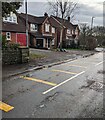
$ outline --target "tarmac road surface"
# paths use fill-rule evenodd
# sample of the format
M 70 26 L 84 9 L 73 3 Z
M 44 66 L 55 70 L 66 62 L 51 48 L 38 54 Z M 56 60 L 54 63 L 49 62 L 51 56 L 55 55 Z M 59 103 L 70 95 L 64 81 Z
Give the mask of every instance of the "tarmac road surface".
M 103 75 L 105 71 L 103 71 L 103 64 L 104 62 L 103 51 L 92 56 L 84 58 L 80 58 L 76 60 L 62 64 L 58 65 L 48 68 L 46 68 L 28 73 L 23 74 L 3 81 L 3 98 L 2 102 L 5 107 L 3 110 L 3 118 L 102 118 L 103 116 L 103 86 L 104 88 L 103 79 Z

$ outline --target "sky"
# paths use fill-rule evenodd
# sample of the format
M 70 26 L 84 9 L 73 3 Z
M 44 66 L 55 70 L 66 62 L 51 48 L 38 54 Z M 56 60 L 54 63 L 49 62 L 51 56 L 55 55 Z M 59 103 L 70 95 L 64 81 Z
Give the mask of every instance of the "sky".
M 80 24 L 85 23 L 90 26 L 91 24 L 92 17 L 94 17 L 93 26 L 103 26 L 103 4 L 104 0 L 72 0 L 75 1 L 79 4 L 78 5 L 79 9 L 77 10 L 77 14 L 75 14 L 75 17 L 73 21 L 71 22 L 74 24 Z M 27 0 L 28 2 L 28 13 L 36 16 L 43 16 L 45 12 L 49 13 L 50 15 L 49 8 L 49 7 L 47 3 L 48 0 Z M 25 10 L 24 3 L 23 5 L 19 10 L 19 12 L 25 12 Z M 55 0 L 51 0 L 53 1 Z

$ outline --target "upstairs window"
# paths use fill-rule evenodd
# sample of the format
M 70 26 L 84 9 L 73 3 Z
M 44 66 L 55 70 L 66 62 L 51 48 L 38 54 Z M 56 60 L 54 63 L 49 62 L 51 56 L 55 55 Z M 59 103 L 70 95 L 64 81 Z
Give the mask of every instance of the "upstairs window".
M 17 16 L 14 14 L 11 15 L 7 17 L 3 17 L 3 22 L 8 22 L 13 23 L 17 23 Z
M 52 27 L 52 33 L 55 33 L 55 29 L 56 28 Z
M 10 32 L 6 32 L 6 40 L 11 40 L 11 33 Z
M 71 30 L 69 29 L 67 29 L 67 34 L 71 34 Z
M 37 31 L 38 29 L 38 25 L 36 24 L 30 24 L 30 30 L 33 31 Z
M 50 30 L 50 24 L 45 24 L 45 32 L 49 32 Z
M 72 30 L 72 34 L 75 34 L 75 30 Z

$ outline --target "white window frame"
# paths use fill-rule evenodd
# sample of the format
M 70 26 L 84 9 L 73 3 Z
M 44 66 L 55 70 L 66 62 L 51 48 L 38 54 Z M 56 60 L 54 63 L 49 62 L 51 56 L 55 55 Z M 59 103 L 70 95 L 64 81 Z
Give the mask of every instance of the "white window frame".
M 7 17 L 3 17 L 3 22 L 8 22 L 13 23 L 17 23 L 17 16 L 15 15 L 16 16 L 11 15 Z
M 71 34 L 71 30 L 69 29 L 67 29 L 67 34 Z
M 38 25 L 36 24 L 30 24 L 30 30 L 33 31 L 38 31 Z
M 51 45 L 54 45 L 55 41 L 55 38 L 54 38 L 51 43 Z
M 52 27 L 52 33 L 55 33 L 55 27 Z
M 7 32 L 6 33 L 6 40 L 11 40 L 11 32 Z M 7 34 L 9 33 L 9 35 Z M 7 37 L 9 36 L 9 38 Z
M 45 32 L 50 32 L 50 24 L 45 24 Z

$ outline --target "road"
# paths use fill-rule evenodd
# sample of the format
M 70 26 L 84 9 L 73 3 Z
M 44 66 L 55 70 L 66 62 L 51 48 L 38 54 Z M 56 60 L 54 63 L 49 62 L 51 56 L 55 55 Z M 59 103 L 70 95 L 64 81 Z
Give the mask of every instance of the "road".
M 28 73 L 23 74 L 3 81 L 3 98 L 2 102 L 4 102 L 4 106 L 9 105 L 9 107 L 7 106 L 2 113 L 4 119 L 5 118 L 86 118 L 84 117 L 91 118 L 102 118 L 103 116 L 103 76 L 104 72 L 103 69 L 103 65 L 104 61 L 102 52 L 96 54 L 89 57 L 84 58 L 80 58 L 63 64 L 58 65 L 48 68 L 46 66 L 46 68 Z

